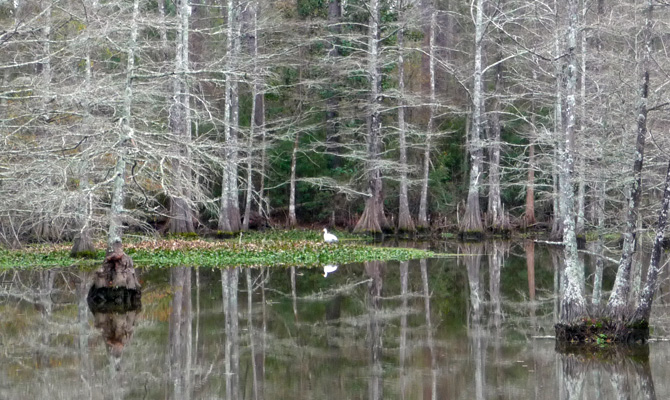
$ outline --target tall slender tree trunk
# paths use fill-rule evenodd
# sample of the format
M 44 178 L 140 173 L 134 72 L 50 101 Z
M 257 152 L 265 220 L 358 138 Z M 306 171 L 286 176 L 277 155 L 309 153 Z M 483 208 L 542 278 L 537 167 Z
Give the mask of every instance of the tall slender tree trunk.
M 79 194 L 80 200 L 78 203 L 79 210 L 77 220 L 77 227 L 79 230 L 75 235 L 70 253 L 73 256 L 84 254 L 89 254 L 95 251 L 95 247 L 92 238 L 92 230 L 90 224 L 93 212 L 92 195 L 94 194 L 89 191 L 89 161 L 85 151 L 87 146 L 85 143 L 81 143 L 83 156 L 79 170 Z M 90 95 L 92 90 L 91 50 L 92 42 L 91 25 L 92 21 L 88 20 L 85 35 L 85 51 L 84 60 L 86 64 L 85 69 L 84 82 L 86 93 Z M 84 119 L 85 123 L 91 120 L 91 111 L 90 102 L 85 102 Z M 97 12 L 94 3 L 93 8 L 93 13 Z
M 459 228 L 462 234 L 477 236 L 483 234 L 479 196 L 483 171 L 483 147 L 481 137 L 484 125 L 483 114 L 483 92 L 482 77 L 483 67 L 482 58 L 484 50 L 484 37 L 486 29 L 486 23 L 484 19 L 484 13 L 486 0 L 477 0 L 473 3 L 475 8 L 472 12 L 474 13 L 475 34 L 474 49 L 474 78 L 471 92 L 472 110 L 472 127 L 468 145 L 468 150 L 470 161 L 469 186 L 465 212 Z
M 257 130 L 264 130 L 264 97 L 261 90 L 261 80 L 260 69 L 258 63 L 259 54 L 258 35 L 258 16 L 260 9 L 260 5 L 259 1 L 255 1 L 249 7 L 248 11 L 250 15 L 251 33 L 247 34 L 247 44 L 248 50 L 253 59 L 253 72 L 252 77 L 253 81 L 251 85 L 252 105 L 250 127 L 247 149 L 247 185 L 244 215 L 242 225 L 242 229 L 246 231 L 249 227 L 251 216 L 252 202 L 254 193 L 253 176 L 253 168 L 254 144 L 256 141 Z M 262 196 L 259 202 L 262 203 Z
M 577 155 L 578 160 L 577 175 L 577 195 L 576 218 L 576 223 L 575 228 L 577 236 L 583 236 L 585 232 L 585 217 L 586 195 L 586 188 L 585 175 L 586 163 L 582 155 Z M 579 133 L 585 134 L 585 130 L 581 128 Z
M 290 179 L 289 192 L 289 204 L 288 225 L 291 227 L 297 227 L 296 206 L 296 186 L 297 182 L 296 179 L 297 157 L 299 146 L 299 138 L 300 136 L 298 132 L 295 132 L 294 142 L 293 147 L 291 159 Z
M 566 98 L 564 113 L 565 126 L 564 137 L 564 145 L 561 153 L 560 176 L 560 201 L 563 206 L 563 241 L 565 262 L 564 279 L 566 285 L 562 294 L 560 316 L 560 321 L 564 323 L 572 323 L 585 312 L 585 301 L 583 293 L 583 270 L 578 255 L 575 227 L 574 194 L 573 186 L 575 145 L 576 95 L 577 74 L 576 55 L 577 6 L 578 0 L 567 0 L 567 44 L 566 53 L 567 71 L 565 92 Z
M 648 111 L 647 107 L 649 88 L 649 66 L 651 49 L 652 9 L 652 1 L 648 0 L 645 12 L 645 24 L 642 31 L 644 49 L 639 61 L 640 86 L 636 117 L 637 125 L 637 133 L 633 167 L 633 181 L 629 189 L 628 207 L 625 231 L 623 235 L 624 243 L 615 281 L 607 306 L 610 314 L 617 318 L 623 318 L 626 309 L 630 287 L 630 280 L 631 270 L 637 239 L 636 227 L 638 218 L 638 211 L 642 190 L 642 172 L 645 142 L 647 133 L 647 117 Z
M 409 209 L 408 190 L 408 179 L 407 142 L 406 136 L 407 132 L 407 126 L 405 120 L 405 109 L 406 105 L 405 96 L 405 77 L 404 54 L 404 28 L 405 20 L 404 16 L 405 10 L 405 6 L 403 2 L 399 3 L 400 14 L 400 27 L 397 34 L 398 48 L 398 83 L 399 95 L 398 120 L 400 164 L 400 176 L 398 226 L 398 231 L 415 231 L 415 226 Z
M 329 168 L 336 168 L 340 167 L 342 163 L 342 158 L 338 155 L 340 151 L 339 124 L 339 112 L 340 96 L 337 91 L 336 82 L 330 82 L 330 89 L 331 92 L 326 100 L 326 140 L 329 151 L 336 154 L 329 159 Z M 340 22 L 341 20 L 341 0 L 329 0 L 328 7 L 328 29 L 331 36 L 327 44 L 328 48 L 328 60 L 336 69 L 338 65 L 337 59 L 340 55 L 338 43 L 341 32 Z M 333 71 L 334 76 L 337 71 Z
M 176 143 L 174 151 L 175 155 L 172 166 L 174 178 L 174 188 L 170 200 L 170 215 L 169 230 L 173 233 L 179 233 L 194 232 L 194 213 L 191 207 L 192 200 L 188 186 L 193 182 L 190 164 L 191 123 L 190 110 L 190 94 L 188 82 L 189 64 L 189 25 L 190 7 L 189 0 L 179 0 L 177 8 L 177 23 L 175 61 L 175 74 L 173 78 L 173 95 L 169 121 L 171 132 Z
M 579 106 L 580 112 L 579 120 L 581 138 L 587 138 L 586 107 L 586 71 L 587 39 L 586 18 L 587 10 L 589 5 L 587 1 L 582 1 L 581 8 L 581 22 L 582 28 L 580 34 L 580 99 Z M 580 236 L 584 235 L 585 225 L 586 181 L 586 155 L 580 151 L 577 156 L 579 165 L 577 173 L 578 177 L 577 211 L 576 230 L 576 234 Z
M 41 68 L 37 90 L 39 97 L 39 106 L 37 122 L 41 125 L 35 130 L 46 137 L 50 134 L 50 127 L 51 99 L 55 97 L 52 93 L 52 52 L 51 48 L 52 36 L 52 13 L 54 6 L 54 2 L 50 0 L 39 5 L 46 8 L 42 14 L 40 21 L 42 25 L 40 41 L 42 46 L 41 60 L 38 66 Z M 52 210 L 43 210 L 40 216 L 38 223 L 33 228 L 35 236 L 41 240 L 56 240 L 58 235 L 54 231 L 54 216 Z
M 644 287 L 641 292 L 637 308 L 631 320 L 635 322 L 649 322 L 651 312 L 651 308 L 654 296 L 658 288 L 658 277 L 662 267 L 660 260 L 663 249 L 664 234 L 667 226 L 668 218 L 668 210 L 670 206 L 670 164 L 669 162 L 666 174 L 665 187 L 663 194 L 662 202 L 659 214 L 649 268 L 648 267 L 646 281 Z
M 501 107 L 499 98 L 502 94 L 503 72 L 502 54 L 500 53 L 494 70 L 495 74 L 495 92 L 490 106 L 491 108 L 489 126 L 489 190 L 488 195 L 487 222 L 490 229 L 494 232 L 502 232 L 508 230 L 503 208 L 502 207 L 500 183 L 501 178 L 500 173 L 501 141 L 501 123 L 500 119 Z
M 237 0 L 227 0 L 227 24 L 226 53 L 227 57 L 224 93 L 225 98 L 224 113 L 224 127 L 226 146 L 225 155 L 226 161 L 223 167 L 222 190 L 218 226 L 218 230 L 229 232 L 237 232 L 241 229 L 238 196 L 238 131 L 238 84 L 232 73 L 236 68 L 236 64 L 239 53 L 239 4 Z
M 265 118 L 263 114 L 263 121 L 261 125 L 261 142 L 260 146 L 261 154 L 259 176 L 260 174 L 258 212 L 266 221 L 270 221 L 270 203 L 266 193 L 265 184 L 266 173 L 267 155 L 267 135 L 265 127 Z
M 119 138 L 116 151 L 116 165 L 114 171 L 114 177 L 112 187 L 111 203 L 109 217 L 109 225 L 107 239 L 108 249 L 112 249 L 114 243 L 122 243 L 123 229 L 123 223 L 125 192 L 126 159 L 128 151 L 128 147 L 132 142 L 132 136 L 133 132 L 132 123 L 132 114 L 131 110 L 133 97 L 133 91 L 132 80 L 134 72 L 134 67 L 135 53 L 137 44 L 139 9 L 139 0 L 134 0 L 131 24 L 131 35 L 127 51 L 127 59 L 126 80 L 123 101 L 123 116 L 119 123 L 118 132 Z
M 595 206 L 596 210 L 595 209 L 597 228 L 597 240 L 595 246 L 596 262 L 596 266 L 594 274 L 593 287 L 592 304 L 599 307 L 602 295 L 602 285 L 604 266 L 604 261 L 602 255 L 604 247 L 604 230 L 605 216 L 604 212 L 605 206 L 605 197 L 606 193 L 605 186 L 605 182 L 597 182 L 596 187 L 597 192 L 596 195 L 597 201 Z
M 559 160 L 563 145 L 558 138 L 562 135 L 563 127 L 563 93 L 564 77 L 563 58 L 558 56 L 562 53 L 563 43 L 561 32 L 561 22 L 559 6 L 560 2 L 554 0 L 555 16 L 555 28 L 554 49 L 556 56 L 555 64 L 556 84 L 556 90 L 554 110 L 554 133 L 555 135 L 552 168 L 552 175 L 553 195 L 552 202 L 553 214 L 552 227 L 550 237 L 555 240 L 560 240 L 563 233 L 563 220 L 562 207 L 560 195 L 560 185 Z
M 525 213 L 524 217 L 525 219 L 525 227 L 531 227 L 536 223 L 535 212 L 535 205 L 534 200 L 535 196 L 534 192 L 535 176 L 535 147 L 532 141 L 530 142 L 528 153 L 528 164 L 527 179 L 526 190 Z
M 368 196 L 363 213 L 354 228 L 354 232 L 382 232 L 390 227 L 384 214 L 381 168 L 379 164 L 381 160 L 381 95 L 382 91 L 381 82 L 381 67 L 379 57 L 379 45 L 380 31 L 379 27 L 380 15 L 380 7 L 379 0 L 369 0 L 368 6 L 370 15 L 368 25 L 368 77 L 370 81 L 370 89 L 367 122 L 367 154 L 366 167 L 368 179 Z
M 421 187 L 417 225 L 420 229 L 427 229 L 431 226 L 428 217 L 428 192 L 430 168 L 430 161 L 432 138 L 435 128 L 435 117 L 437 105 L 436 90 L 436 44 L 437 14 L 434 4 L 431 4 L 429 8 L 430 12 L 429 38 L 427 51 L 429 58 L 428 62 L 429 82 L 429 113 L 425 139 L 423 159 L 423 174 L 421 183 Z

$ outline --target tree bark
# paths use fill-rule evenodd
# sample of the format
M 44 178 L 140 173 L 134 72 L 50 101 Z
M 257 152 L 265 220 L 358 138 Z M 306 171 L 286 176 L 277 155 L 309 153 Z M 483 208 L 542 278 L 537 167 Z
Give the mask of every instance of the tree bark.
M 557 138 L 554 142 L 554 146 L 552 168 L 552 182 L 553 186 L 552 209 L 553 213 L 552 228 L 550 236 L 553 240 L 562 240 L 563 224 L 562 206 L 560 196 L 560 171 L 559 173 L 560 154 L 563 146 L 559 138 L 563 129 L 563 93 L 564 77 L 563 58 L 558 56 L 562 53 L 562 41 L 560 32 L 561 26 L 559 7 L 559 2 L 554 0 L 554 7 L 556 11 L 555 22 L 555 28 L 554 49 L 556 57 L 555 63 L 556 85 L 556 89 L 554 109 L 554 132 Z
M 92 289 L 109 288 L 118 288 L 139 291 L 141 286 L 136 276 L 132 259 L 124 252 L 122 243 L 120 241 L 113 243 L 108 251 L 102 266 L 96 271 L 93 284 Z
M 233 74 L 236 68 L 239 55 L 239 2 L 235 0 L 227 0 L 226 8 L 227 12 L 226 65 L 226 71 L 224 93 L 225 99 L 223 120 L 226 145 L 225 155 L 226 161 L 223 167 L 222 190 L 218 227 L 219 231 L 232 232 L 238 232 L 241 228 L 238 195 L 238 123 L 238 86 L 237 81 Z
M 329 167 L 333 169 L 341 167 L 342 159 L 339 155 L 340 150 L 339 121 L 339 117 L 340 97 L 337 86 L 337 81 L 329 83 L 330 92 L 326 100 L 326 141 L 328 150 L 334 154 L 329 160 Z M 329 0 L 328 7 L 328 29 L 331 36 L 327 43 L 328 49 L 328 60 L 330 64 L 338 68 L 338 58 L 340 54 L 338 43 L 341 32 L 340 22 L 341 20 L 341 0 Z M 338 71 L 333 71 L 333 76 L 336 76 Z
M 580 34 L 580 105 L 580 133 L 582 138 L 587 138 L 586 116 L 586 75 L 587 35 L 588 29 L 582 28 Z M 576 232 L 577 236 L 584 236 L 585 223 L 586 177 L 586 154 L 580 151 L 578 155 L 578 186 L 577 209 Z M 586 27 L 586 14 L 589 5 L 587 1 L 582 1 L 581 10 L 581 18 L 582 26 Z
M 535 147 L 532 142 L 529 144 L 528 161 L 527 181 L 526 188 L 525 213 L 524 215 L 525 225 L 527 227 L 531 227 L 536 223 L 535 212 L 535 205 L 534 201 L 535 195 L 534 191 L 535 179 Z
M 666 174 L 665 183 L 665 188 L 663 193 L 662 204 L 659 213 L 658 219 L 650 263 L 647 273 L 646 281 L 643 289 L 641 293 L 637 308 L 631 319 L 634 323 L 647 322 L 649 321 L 653 299 L 658 287 L 658 276 L 661 269 L 660 260 L 663 249 L 664 233 L 666 229 L 668 220 L 668 211 L 670 204 L 670 164 L 669 162 Z
M 398 87 L 399 93 L 398 120 L 400 164 L 400 176 L 398 226 L 399 231 L 411 232 L 415 231 L 415 226 L 409 209 L 408 190 L 408 177 L 407 144 L 406 140 L 407 126 L 405 120 L 405 109 L 406 105 L 405 96 L 404 36 L 404 28 L 405 20 L 404 16 L 405 10 L 405 6 L 402 2 L 399 4 L 400 12 L 400 27 L 397 33 L 398 49 Z
M 560 321 L 564 323 L 572 323 L 585 312 L 585 302 L 583 293 L 582 268 L 578 255 L 575 227 L 574 194 L 573 185 L 575 148 L 574 150 L 575 136 L 576 93 L 577 73 L 575 52 L 576 44 L 577 16 L 577 0 L 567 0 L 567 44 L 566 53 L 567 70 L 565 94 L 566 98 L 564 113 L 565 126 L 564 141 L 564 146 L 561 153 L 560 178 L 560 201 L 563 206 L 563 241 L 565 261 L 565 286 L 561 301 Z
M 112 249 L 116 242 L 121 243 L 123 234 L 123 221 L 125 193 L 125 180 L 126 160 L 128 149 L 128 145 L 132 143 L 133 128 L 131 127 L 133 92 L 132 80 L 135 66 L 134 67 L 135 53 L 137 44 L 139 9 L 139 0 L 134 0 L 133 5 L 133 11 L 131 23 L 131 35 L 127 53 L 127 59 L 126 80 L 123 107 L 123 116 L 119 123 L 118 132 L 119 138 L 116 151 L 117 160 L 114 172 L 111 206 L 109 215 L 110 219 L 107 240 L 108 248 Z
M 93 203 L 92 198 L 93 194 L 89 192 L 89 170 L 90 166 L 88 156 L 84 154 L 78 174 L 79 176 L 78 206 L 77 227 L 79 230 L 75 236 L 70 253 L 74 257 L 91 254 L 95 252 L 95 247 L 93 243 L 92 230 L 90 225 L 93 215 Z M 85 55 L 84 59 L 85 63 L 84 83 L 86 92 L 91 94 L 92 84 L 91 55 L 91 49 L 93 40 L 92 35 L 91 21 L 87 21 L 87 25 L 85 35 Z M 92 120 L 90 102 L 85 102 L 84 121 L 88 122 Z M 86 153 L 84 148 L 82 148 L 82 153 Z M 92 12 L 96 12 L 95 7 Z M 83 144 L 80 146 L 87 146 Z
M 177 23 L 175 59 L 175 74 L 173 78 L 173 93 L 169 121 L 171 133 L 175 141 L 174 156 L 172 164 L 174 184 L 173 192 L 170 198 L 170 213 L 169 232 L 174 233 L 181 233 L 194 232 L 194 213 L 191 207 L 192 200 L 188 187 L 192 182 L 190 162 L 191 124 L 190 109 L 190 93 L 187 79 L 189 72 L 189 25 L 190 5 L 189 0 L 179 0 L 176 11 L 178 19 Z
M 247 12 L 250 16 L 249 26 L 250 33 L 247 34 L 247 44 L 248 50 L 253 58 L 253 69 L 251 89 L 252 102 L 250 128 L 247 149 L 247 185 L 244 215 L 242 225 L 242 230 L 248 230 L 251 218 L 253 194 L 253 166 L 254 146 L 257 129 L 264 130 L 264 97 L 261 91 L 261 86 L 260 82 L 262 78 L 258 64 L 259 53 L 258 42 L 258 17 L 260 6 L 259 2 L 255 1 L 248 7 Z M 258 202 L 262 202 L 262 197 Z
M 474 78 L 471 92 L 472 108 L 472 123 L 470 139 L 468 143 L 468 151 L 470 159 L 469 186 L 465 212 L 459 228 L 462 235 L 471 235 L 478 236 L 483 233 L 483 227 L 481 217 L 479 194 L 481 188 L 483 148 L 481 140 L 482 130 L 484 126 L 483 115 L 483 97 L 482 74 L 483 69 L 482 60 L 484 49 L 484 37 L 486 29 L 486 24 L 484 20 L 484 14 L 485 0 L 476 0 L 473 12 L 475 17 L 474 66 Z
M 417 226 L 422 229 L 426 229 L 430 228 L 430 223 L 428 219 L 428 192 L 430 168 L 430 161 L 432 138 L 435 128 L 435 116 L 437 104 L 436 91 L 436 45 L 435 45 L 437 25 L 437 13 L 433 4 L 427 9 L 430 10 L 430 23 L 428 31 L 429 35 L 428 46 L 427 50 L 429 59 L 428 61 L 429 83 L 429 113 L 425 139 L 423 159 L 423 172 L 419 205 L 419 212 L 417 222 Z
M 500 173 L 501 131 L 501 124 L 500 119 L 501 107 L 499 98 L 502 94 L 503 74 L 503 70 L 502 55 L 500 54 L 496 62 L 495 73 L 495 91 L 491 105 L 489 128 L 489 189 L 488 196 L 487 221 L 489 229 L 495 232 L 503 232 L 509 229 L 502 206 L 500 183 L 501 178 Z
M 606 192 L 605 190 L 605 182 L 599 182 L 596 184 L 597 190 L 597 202 L 596 209 L 597 231 L 598 237 L 595 246 L 596 262 L 596 266 L 594 274 L 593 287 L 592 304 L 599 307 L 602 295 L 602 285 L 604 266 L 604 261 L 602 254 L 604 247 L 603 241 L 605 216 L 604 217 L 605 199 Z
M 300 136 L 298 132 L 295 132 L 294 142 L 293 147 L 291 159 L 290 181 L 289 196 L 289 206 L 288 225 L 293 228 L 297 226 L 296 207 L 296 176 L 297 160 L 297 156 L 299 145 L 299 138 Z
M 629 194 L 626 226 L 623 236 L 624 240 L 623 248 L 615 281 L 607 306 L 610 315 L 617 318 L 623 318 L 626 310 L 630 285 L 630 275 L 637 239 L 636 227 L 638 218 L 638 211 L 642 190 L 642 171 L 644 155 L 644 150 L 647 132 L 647 121 L 648 111 L 647 107 L 649 90 L 649 66 L 652 41 L 651 31 L 652 27 L 652 1 L 648 0 L 645 12 L 645 24 L 642 31 L 644 48 L 640 63 L 640 81 L 636 120 L 637 126 L 636 143 L 633 166 L 633 181 L 629 189 Z
M 381 158 L 381 109 L 380 111 L 382 90 L 381 83 L 381 73 L 379 55 L 379 44 L 380 32 L 378 23 L 380 19 L 380 7 L 379 0 L 370 0 L 368 5 L 370 14 L 368 25 L 368 77 L 370 81 L 370 89 L 367 122 L 367 154 L 366 167 L 368 179 L 368 196 L 363 213 L 354 228 L 354 232 L 381 232 L 388 229 L 389 225 L 384 214 L 381 170 L 379 165 Z

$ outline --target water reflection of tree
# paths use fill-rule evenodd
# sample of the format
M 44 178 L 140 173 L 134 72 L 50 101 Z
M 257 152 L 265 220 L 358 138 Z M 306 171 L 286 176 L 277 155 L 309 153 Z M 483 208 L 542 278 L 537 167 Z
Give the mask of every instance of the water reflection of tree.
M 101 298 L 92 299 L 90 290 L 86 298 L 88 306 L 93 315 L 94 327 L 99 330 L 104 341 L 108 359 L 109 371 L 109 382 L 104 385 L 103 394 L 105 398 L 122 399 L 130 388 L 124 383 L 132 378 L 130 373 L 124 371 L 121 367 L 123 357 L 133 337 L 141 307 L 140 297 L 136 296 L 130 301 L 122 304 L 108 301 L 95 301 Z M 92 279 L 90 287 L 94 287 L 96 279 Z
M 247 311 L 248 315 L 247 320 L 247 326 L 249 333 L 249 345 L 251 354 L 252 374 L 252 396 L 253 400 L 257 400 L 262 398 L 262 385 L 259 385 L 259 362 L 256 341 L 256 332 L 253 320 L 253 297 L 254 287 L 251 268 L 247 268 L 245 272 L 247 288 Z
M 408 289 L 409 267 L 409 261 L 404 261 L 400 263 L 400 278 L 401 300 L 401 307 L 399 349 L 399 385 L 400 399 L 404 400 L 406 398 L 407 384 L 407 373 L 405 366 L 407 355 L 407 324 L 408 302 Z
M 170 310 L 168 339 L 169 338 L 168 360 L 169 376 L 173 386 L 172 398 L 187 400 L 191 398 L 193 382 L 192 371 L 192 348 L 193 344 L 192 325 L 192 303 L 191 298 L 192 278 L 192 269 L 188 267 L 175 267 L 170 270 L 170 281 L 173 292 Z
M 370 400 L 378 400 L 383 398 L 382 361 L 382 355 L 383 345 L 382 341 L 383 331 L 383 327 L 380 320 L 381 306 L 381 295 L 383 282 L 382 273 L 382 262 L 375 261 L 365 262 L 365 273 L 370 279 L 368 283 L 368 294 L 366 304 L 368 311 L 369 318 L 368 323 L 368 335 L 370 355 L 370 366 L 368 391 Z
M 486 250 L 488 254 L 489 284 L 489 309 L 490 317 L 488 323 L 492 338 L 494 343 L 496 382 L 498 386 L 504 385 L 505 378 L 501 366 L 503 364 L 501 352 L 503 314 L 502 304 L 501 283 L 501 273 L 505 260 L 506 256 L 509 251 L 509 242 L 497 240 L 486 243 Z
M 472 358 L 475 364 L 475 396 L 477 400 L 481 400 L 485 398 L 485 387 L 486 347 L 487 349 L 486 336 L 482 324 L 482 302 L 483 294 L 481 286 L 480 277 L 481 258 L 484 251 L 483 245 L 479 243 L 464 243 L 462 250 L 464 254 L 463 258 L 467 271 L 470 297 L 469 328 L 468 333 L 471 340 L 472 352 Z
M 430 359 L 431 375 L 430 390 L 431 396 L 431 400 L 435 400 L 437 397 L 437 364 L 435 346 L 433 336 L 433 326 L 431 316 L 430 297 L 430 292 L 427 267 L 427 259 L 421 259 L 420 263 L 424 303 L 427 338 L 427 345 Z
M 239 355 L 239 331 L 238 308 L 238 291 L 239 271 L 238 267 L 221 269 L 223 296 L 223 305 L 225 325 L 225 341 L 224 368 L 226 383 L 226 400 L 236 400 L 240 398 L 239 383 L 239 374 L 240 370 Z
M 649 346 L 621 347 L 609 347 L 596 350 L 590 349 L 586 350 L 582 347 L 569 348 L 559 348 L 556 354 L 558 370 L 559 400 L 568 400 L 607 398 L 620 400 L 633 399 L 656 400 L 656 395 L 649 362 Z M 593 375 L 596 385 L 587 384 L 589 374 Z M 609 380 L 610 386 L 603 383 L 601 379 Z

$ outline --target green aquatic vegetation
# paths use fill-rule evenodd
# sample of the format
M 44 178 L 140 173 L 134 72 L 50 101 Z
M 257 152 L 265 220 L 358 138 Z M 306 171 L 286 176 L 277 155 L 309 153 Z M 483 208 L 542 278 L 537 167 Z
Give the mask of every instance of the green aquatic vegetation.
M 151 239 L 140 241 L 131 241 L 124 246 L 126 253 L 132 257 L 136 267 L 200 266 L 205 267 L 253 266 L 320 266 L 328 264 L 342 264 L 378 260 L 405 260 L 435 256 L 435 254 L 425 250 L 405 248 L 379 247 L 367 245 L 360 241 L 341 239 L 340 243 L 331 245 L 322 242 L 319 233 L 311 231 L 292 231 L 288 233 L 266 235 L 259 233 L 245 234 L 226 240 L 214 240 L 173 238 L 160 240 Z M 71 266 L 92 267 L 100 264 L 104 258 L 104 250 L 99 250 L 95 260 L 84 260 L 70 257 L 68 244 L 48 246 L 33 246 L 20 251 L 12 250 L 0 250 L 0 269 L 21 268 Z

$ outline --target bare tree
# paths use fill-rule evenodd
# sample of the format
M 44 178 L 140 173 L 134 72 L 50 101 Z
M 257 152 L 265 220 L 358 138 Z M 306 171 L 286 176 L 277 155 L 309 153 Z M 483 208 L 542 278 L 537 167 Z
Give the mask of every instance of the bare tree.
M 670 162 L 666 173 L 665 186 L 657 223 L 650 263 L 647 273 L 646 281 L 643 289 L 641 293 L 638 306 L 630 320 L 634 323 L 649 323 L 653 299 L 658 288 L 658 279 L 662 266 L 660 262 L 661 254 L 663 251 L 663 242 L 668 220 L 668 211 L 670 207 Z
M 470 164 L 468 193 L 464 215 L 461 220 L 459 228 L 462 235 L 473 236 L 480 236 L 483 232 L 483 227 L 481 217 L 479 195 L 483 170 L 483 154 L 482 133 L 485 123 L 483 117 L 484 109 L 482 75 L 483 71 L 483 64 L 484 40 L 486 29 L 486 22 L 484 16 L 486 4 L 486 0 L 476 0 L 472 5 L 472 12 L 475 31 L 474 44 L 474 64 L 472 88 L 470 93 L 472 105 L 472 125 L 469 133 L 468 150 Z
M 172 161 L 175 188 L 170 200 L 170 232 L 176 233 L 195 232 L 193 221 L 194 217 L 191 207 L 190 191 L 187 186 L 193 181 L 190 166 L 190 156 L 191 128 L 189 85 L 187 79 L 189 72 L 189 17 L 191 13 L 190 0 L 180 0 L 177 7 L 177 13 L 178 19 L 177 23 L 175 61 L 175 75 L 173 79 L 173 90 L 172 103 L 169 119 L 171 133 L 174 137 L 176 146 L 174 150 L 175 156 Z
M 117 129 L 118 140 L 116 144 L 116 165 L 114 171 L 112 197 L 109 215 L 109 223 L 107 243 L 110 250 L 115 242 L 122 242 L 123 230 L 124 200 L 126 172 L 126 159 L 130 147 L 133 143 L 132 113 L 131 109 L 133 98 L 133 77 L 135 66 L 135 53 L 137 44 L 139 9 L 139 0 L 134 0 L 133 7 L 131 24 L 130 39 L 127 50 L 126 82 L 123 100 L 123 114 Z
M 252 200 L 254 195 L 253 172 L 254 149 L 256 140 L 257 130 L 261 130 L 263 137 L 265 129 L 264 124 L 265 115 L 264 98 L 261 85 L 262 79 L 258 59 L 260 55 L 258 37 L 259 33 L 258 24 L 258 16 L 261 2 L 257 1 L 250 3 L 245 14 L 247 23 L 247 30 L 246 35 L 247 49 L 252 59 L 253 67 L 251 89 L 252 102 L 250 124 L 247 146 L 247 183 L 244 215 L 242 225 L 243 230 L 248 230 L 250 222 L 252 210 Z M 262 203 L 262 196 L 259 202 Z
M 419 203 L 419 211 L 417 221 L 418 227 L 424 229 L 429 228 L 428 213 L 428 190 L 429 182 L 431 146 L 432 136 L 435 130 L 435 122 L 437 106 L 436 89 L 436 63 L 437 59 L 436 48 L 437 12 L 433 3 L 423 12 L 430 14 L 430 22 L 428 26 L 428 46 L 427 50 L 428 54 L 429 88 L 429 113 L 424 146 L 423 163 L 423 175 L 421 185 L 421 193 Z
M 415 230 L 415 225 L 410 213 L 408 195 L 408 170 L 409 168 L 407 156 L 407 124 L 405 120 L 405 110 L 406 106 L 405 93 L 405 64 L 404 60 L 405 44 L 404 37 L 406 5 L 401 0 L 398 5 L 399 11 L 399 26 L 397 34 L 398 56 L 398 89 L 399 93 L 398 120 L 398 129 L 400 176 L 398 223 L 398 231 L 411 232 Z
M 575 227 L 574 194 L 573 186 L 574 176 L 576 101 L 577 76 L 576 53 L 576 47 L 578 0 L 568 0 L 566 4 L 566 47 L 564 52 L 567 66 L 565 80 L 565 105 L 563 118 L 565 122 L 564 131 L 564 144 L 560 153 L 560 202 L 563 208 L 563 220 L 564 272 L 566 286 L 562 294 L 560 321 L 570 323 L 583 315 L 586 306 L 582 286 L 583 275 L 580 271 L 581 266 L 578 254 Z
M 368 45 L 367 70 L 370 88 L 369 96 L 369 102 L 367 106 L 367 125 L 366 138 L 367 150 L 366 167 L 368 183 L 368 195 L 363 212 L 353 231 L 362 232 L 381 232 L 390 227 L 384 214 L 381 167 L 379 163 L 381 158 L 381 105 L 382 95 L 380 55 L 379 53 L 380 35 L 379 23 L 380 19 L 380 4 L 378 0 L 370 0 L 367 6 L 369 10 L 368 33 Z
M 650 65 L 650 54 L 652 50 L 652 14 L 653 6 L 651 0 L 648 0 L 646 4 L 644 23 L 642 30 L 642 49 L 639 56 L 639 89 L 636 113 L 636 140 L 632 174 L 633 179 L 628 189 L 627 215 L 625 229 L 623 236 L 623 248 L 615 281 L 607 306 L 610 313 L 615 317 L 622 318 L 626 310 L 630 285 L 630 273 L 637 241 L 637 227 L 639 208 L 642 191 L 642 175 L 647 129 Z
M 239 97 L 237 80 L 233 73 L 240 53 L 239 35 L 240 31 L 239 10 L 240 6 L 238 0 L 227 0 L 226 9 L 227 13 L 225 83 L 224 95 L 225 99 L 223 126 L 226 144 L 225 151 L 225 161 L 223 167 L 223 175 L 221 189 L 221 201 L 219 215 L 218 229 L 227 232 L 237 232 L 241 229 L 238 193 L 238 145 Z

